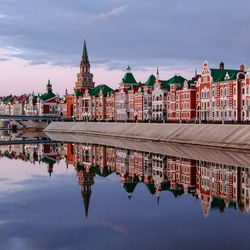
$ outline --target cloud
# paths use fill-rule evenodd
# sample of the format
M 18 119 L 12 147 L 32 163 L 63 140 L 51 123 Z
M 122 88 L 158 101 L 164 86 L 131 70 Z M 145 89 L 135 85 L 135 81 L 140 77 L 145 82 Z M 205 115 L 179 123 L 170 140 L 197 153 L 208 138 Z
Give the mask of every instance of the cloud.
M 56 0 L 52 1 L 46 0 L 38 0 L 34 1 L 26 0 L 21 1 L 7 0 L 0 0 L 0 6 L 0 58 L 10 58 L 11 63 L 13 58 L 25 60 L 27 65 L 33 69 L 35 65 L 40 68 L 44 65 L 78 67 L 81 57 L 83 37 L 84 32 L 87 36 L 87 44 L 90 62 L 92 66 L 91 70 L 104 68 L 108 71 L 124 70 L 129 63 L 134 71 L 146 69 L 159 67 L 162 71 L 167 68 L 172 71 L 178 72 L 180 70 L 193 73 L 194 68 L 202 67 L 202 62 L 206 59 L 212 67 L 216 66 L 222 59 L 231 68 L 239 68 L 240 63 L 245 63 L 248 68 L 250 64 L 249 51 L 250 36 L 247 32 L 250 28 L 250 23 L 247 18 L 250 5 L 250 1 L 242 0 L 201 1 L 197 0 L 182 1 L 160 0 L 156 1 L 148 0 L 95 0 L 91 1 L 83 0 Z M 8 46 L 17 49 L 9 49 L 1 54 L 1 49 Z M 240 12 L 234 13 L 237 8 L 242 8 Z M 1 62 L 1 66 L 9 64 L 6 62 Z M 16 2 L 10 7 L 9 1 Z M 109 77 L 109 81 L 116 82 Z M 211 13 L 205 16 L 204 13 Z
M 17 56 L 22 54 L 23 52 L 23 51 L 17 48 L 9 46 L 7 46 L 3 48 L 0 47 L 0 56 L 1 56 L 6 59 L 8 58 Z
M 0 62 L 3 62 L 9 60 L 8 58 L 4 58 L 0 57 Z
M 114 223 L 110 221 L 104 220 L 99 218 L 97 219 L 90 219 L 90 222 L 96 225 L 99 225 L 103 227 L 108 228 L 120 233 L 124 234 L 128 234 L 128 232 L 126 228 L 125 228 L 121 225 Z
M 92 21 L 107 19 L 113 16 L 116 16 L 120 14 L 125 11 L 128 7 L 128 5 L 124 5 L 117 8 L 113 9 L 112 10 L 108 12 L 104 12 L 94 16 L 90 17 L 89 20 Z

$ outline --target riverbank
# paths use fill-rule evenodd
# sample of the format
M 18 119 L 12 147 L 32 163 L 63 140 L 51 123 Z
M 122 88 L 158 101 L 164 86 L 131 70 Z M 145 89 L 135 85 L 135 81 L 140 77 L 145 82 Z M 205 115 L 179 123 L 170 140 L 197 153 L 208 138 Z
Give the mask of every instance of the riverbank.
M 192 145 L 184 144 L 163 142 L 159 142 L 147 140 L 142 140 L 119 138 L 103 136 L 97 136 L 84 134 L 68 133 L 60 133 L 46 132 L 46 135 L 53 141 L 63 142 L 70 143 L 79 143 L 100 145 L 124 149 L 141 151 L 144 152 L 148 152 L 156 154 L 166 155 L 188 159 L 210 162 L 212 161 L 216 163 L 249 168 L 250 164 L 250 150 L 237 150 L 217 148 L 196 146 Z
M 178 143 L 190 145 L 216 147 L 231 149 L 243 149 L 250 150 L 250 125 L 232 125 L 210 124 L 152 124 L 130 123 L 116 123 L 94 122 L 53 122 L 43 131 L 47 132 L 60 133 L 72 133 L 94 135 L 121 138 L 128 138 L 140 140 L 146 140 L 162 142 Z

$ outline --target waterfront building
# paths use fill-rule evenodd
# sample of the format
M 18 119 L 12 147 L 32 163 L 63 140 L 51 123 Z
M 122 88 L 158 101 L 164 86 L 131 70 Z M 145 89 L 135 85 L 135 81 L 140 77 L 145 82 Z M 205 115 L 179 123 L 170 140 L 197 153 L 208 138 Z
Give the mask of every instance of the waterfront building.
M 242 63 L 239 70 L 225 69 L 223 61 L 221 62 L 218 69 L 208 68 L 208 63 L 204 61 L 201 77 L 198 81 L 196 85 L 196 116 L 198 120 L 215 121 L 242 121 L 249 120 L 249 109 L 248 105 L 249 101 L 249 73 L 245 73 L 245 67 Z
M 47 92 L 42 95 L 37 95 L 37 96 L 33 94 L 29 95 L 28 99 L 25 104 L 25 113 L 26 115 L 39 116 L 49 115 L 56 116 L 61 114 L 58 111 L 58 105 L 60 101 L 60 99 L 58 95 L 54 94 L 52 90 L 52 86 L 50 82 L 50 80 L 48 80 L 48 82 L 46 86 L 46 91 Z
M 8 95 L 10 96 L 3 97 L 1 98 L 0 107 L 0 113 L 1 115 L 5 115 L 8 114 L 8 108 L 6 106 L 8 102 L 12 97 L 12 95 Z
M 18 96 L 14 96 L 10 95 L 6 97 L 2 97 L 0 101 L 0 114 L 3 115 L 24 115 L 24 106 L 26 99 L 27 101 L 27 97 L 24 93 L 24 95 Z
M 148 121 L 152 120 L 152 93 L 156 79 L 154 75 L 150 75 L 143 88 L 143 119 L 144 121 Z
M 58 106 L 57 110 L 58 108 L 58 115 L 61 116 L 68 116 L 67 113 L 67 98 L 68 92 L 67 94 L 67 90 L 66 88 L 65 94 L 62 99 L 59 100 Z
M 114 90 L 103 84 L 96 87 L 93 81 L 93 74 L 90 73 L 90 65 L 86 45 L 86 41 L 84 40 L 82 59 L 80 65 L 80 72 L 78 73 L 73 95 L 67 95 L 66 99 L 67 111 L 67 116 L 73 116 L 76 120 L 93 121 L 170 121 L 174 122 L 203 121 L 217 122 L 236 121 L 250 121 L 250 116 L 249 112 L 250 106 L 250 72 L 246 72 L 243 63 L 238 70 L 224 69 L 224 63 L 221 63 L 218 69 L 208 67 L 208 63 L 204 62 L 201 76 L 196 73 L 190 81 L 181 76 L 176 75 L 167 80 L 160 80 L 158 69 L 156 77 L 151 74 L 145 83 L 137 82 L 132 73 L 129 65 L 127 71 L 119 84 L 119 88 Z
M 152 120 L 155 121 L 165 121 L 167 117 L 167 93 L 169 89 L 169 83 L 168 85 L 167 81 L 163 81 L 159 79 L 159 72 L 157 68 L 157 75 L 152 92 Z
M 57 116 L 58 114 L 58 104 L 60 100 L 58 95 L 55 95 L 52 91 L 52 86 L 50 82 L 50 80 L 48 80 L 48 84 L 46 86 L 46 93 L 40 96 L 40 98 L 38 95 L 38 109 L 39 115 L 53 115 Z
M 130 65 L 129 67 L 128 65 L 127 71 L 122 80 L 119 86 L 119 90 L 115 92 L 115 104 L 116 120 L 121 121 L 134 120 L 134 95 L 135 89 L 138 85 L 131 71 Z
M 105 117 L 106 119 L 104 120 L 110 121 L 114 121 L 116 116 L 115 103 L 115 91 L 111 91 L 113 92 L 108 92 L 106 97 L 105 100 Z
M 168 82 L 170 86 L 170 89 L 167 95 L 167 117 L 169 121 L 183 121 L 194 120 L 196 115 L 195 105 L 196 105 L 195 99 L 196 97 L 196 93 L 195 82 L 188 81 L 184 78 L 180 76 L 176 76 L 168 80 Z

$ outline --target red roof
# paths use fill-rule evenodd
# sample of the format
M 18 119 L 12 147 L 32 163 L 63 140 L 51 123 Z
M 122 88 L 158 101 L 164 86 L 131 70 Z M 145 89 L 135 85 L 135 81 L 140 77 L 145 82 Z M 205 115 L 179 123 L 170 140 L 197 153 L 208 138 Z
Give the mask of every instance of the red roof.
M 14 97 L 11 98 L 8 103 L 13 104 L 15 103 L 16 99 L 15 95 Z
M 26 94 L 22 95 L 19 97 L 17 98 L 19 99 L 17 99 L 19 103 L 21 103 L 26 99 L 26 95 L 24 95 Z

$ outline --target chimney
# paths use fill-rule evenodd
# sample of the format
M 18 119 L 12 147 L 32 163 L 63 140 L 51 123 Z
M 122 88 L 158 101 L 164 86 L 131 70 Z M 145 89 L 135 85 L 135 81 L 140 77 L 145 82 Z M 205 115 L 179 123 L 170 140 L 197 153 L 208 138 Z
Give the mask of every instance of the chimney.
M 240 65 L 240 70 L 244 72 L 245 72 L 245 65 L 243 64 Z
M 220 69 L 224 70 L 224 63 L 222 61 L 219 66 Z

